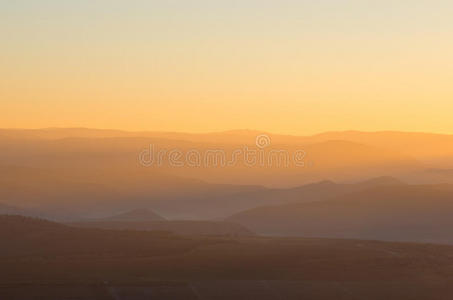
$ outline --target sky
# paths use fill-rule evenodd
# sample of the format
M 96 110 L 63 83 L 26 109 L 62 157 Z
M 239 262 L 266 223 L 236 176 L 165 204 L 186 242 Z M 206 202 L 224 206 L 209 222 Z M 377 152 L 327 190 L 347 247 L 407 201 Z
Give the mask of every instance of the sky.
M 453 1 L 375 1 L 341 0 L 297 1 L 243 0 L 239 1 L 193 0 L 140 1 L 90 0 L 67 1 L 61 0 L 0 0 L 0 128 L 85 127 L 167 131 L 206 132 L 236 129 L 256 129 L 289 134 L 309 134 L 333 130 L 359 130 L 368 131 L 391 130 L 453 133 Z

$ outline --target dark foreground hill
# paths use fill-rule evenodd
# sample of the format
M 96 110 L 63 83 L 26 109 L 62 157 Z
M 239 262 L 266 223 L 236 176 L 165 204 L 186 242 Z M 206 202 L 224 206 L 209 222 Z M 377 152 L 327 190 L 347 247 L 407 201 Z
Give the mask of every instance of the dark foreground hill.
M 245 211 L 228 218 L 229 221 L 241 223 L 257 233 L 273 235 L 315 237 L 369 239 L 396 241 L 406 241 L 444 243 L 453 244 L 453 237 L 451 229 L 453 226 L 453 185 L 395 185 L 375 187 L 361 191 L 338 196 L 324 201 L 261 207 Z
M 211 237 L 182 237 L 155 232 L 125 231 L 72 228 L 67 226 L 40 220 L 14 216 L 0 216 L 0 283 L 0 299 L 227 299 L 399 299 L 452 299 L 453 292 L 453 247 L 438 245 L 349 240 L 245 237 L 241 238 Z
M 0 239 L 2 243 L 0 250 L 0 257 L 6 259 L 31 256 L 45 258 L 54 258 L 62 256 L 86 256 L 98 257 L 113 255 L 160 255 L 178 252 L 182 253 L 193 248 L 197 242 L 193 240 L 178 238 L 166 232 L 117 231 L 94 229 L 73 228 L 65 225 L 44 220 L 20 216 L 2 215 L 0 219 Z

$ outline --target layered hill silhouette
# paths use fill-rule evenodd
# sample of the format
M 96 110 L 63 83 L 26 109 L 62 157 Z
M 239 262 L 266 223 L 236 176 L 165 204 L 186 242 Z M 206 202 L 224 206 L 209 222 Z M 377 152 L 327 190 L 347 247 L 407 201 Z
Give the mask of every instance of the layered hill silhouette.
M 178 177 L 140 167 L 130 168 L 127 171 L 123 168 L 87 169 L 71 172 L 65 169 L 53 169 L 7 166 L 0 166 L 0 197 L 6 205 L 19 206 L 30 209 L 38 209 L 48 214 L 43 216 L 53 216 L 65 220 L 96 217 L 133 209 L 137 207 L 152 207 L 157 213 L 166 217 L 195 219 L 203 216 L 207 218 L 224 216 L 222 209 L 231 205 L 224 202 L 221 207 L 215 207 L 220 203 L 208 199 L 219 197 L 223 199 L 237 193 L 264 190 L 264 187 L 256 186 L 216 184 L 211 184 L 197 180 Z M 238 208 L 233 204 L 233 211 L 242 210 L 242 205 Z
M 90 138 L 94 139 L 111 138 L 154 138 L 198 143 L 211 142 L 230 144 L 244 143 L 248 144 L 252 144 L 257 135 L 265 134 L 271 137 L 272 143 L 280 145 L 291 145 L 312 144 L 329 141 L 347 141 L 388 149 L 392 149 L 423 159 L 430 156 L 435 157 L 439 154 L 453 154 L 453 135 L 416 132 L 382 131 L 375 132 L 349 131 L 338 131 L 326 132 L 309 136 L 302 136 L 275 134 L 256 130 L 233 130 L 221 132 L 201 133 L 168 132 L 150 131 L 141 131 L 135 132 L 120 130 L 81 128 L 47 128 L 43 129 L 0 129 L 0 138 L 4 139 L 53 140 L 72 138 Z
M 103 169 L 107 168 L 121 170 L 126 174 L 137 167 L 140 154 L 153 145 L 156 152 L 163 149 L 180 151 L 183 155 L 194 149 L 202 154 L 210 150 L 221 150 L 227 162 L 233 159 L 233 153 L 239 150 L 245 153 L 244 149 L 257 150 L 256 137 L 262 132 L 254 131 L 235 131 L 201 134 L 149 132 L 128 132 L 107 130 L 75 129 L 47 129 L 43 130 L 0 130 L 0 155 L 4 163 L 47 169 L 64 168 L 70 173 L 79 173 L 85 169 Z M 264 149 L 268 155 L 270 151 L 283 151 L 288 154 L 286 160 L 292 160 L 297 151 L 304 151 L 303 167 L 290 161 L 288 167 L 283 167 L 275 160 L 264 167 L 257 163 L 251 165 L 244 162 L 243 155 L 233 163 L 220 167 L 204 163 L 199 167 L 176 167 L 169 165 L 167 156 L 162 165 L 150 164 L 149 168 L 156 172 L 179 177 L 188 177 L 209 182 L 246 185 L 264 185 L 280 187 L 289 187 L 329 178 L 336 181 L 349 180 L 358 180 L 383 174 L 396 175 L 402 173 L 409 173 L 425 168 L 424 157 L 414 158 L 409 150 L 404 152 L 382 144 L 368 144 L 350 140 L 343 140 L 334 136 L 327 138 L 300 137 L 269 134 L 270 145 Z
M 293 136 L 269 134 L 271 144 L 266 149 L 282 149 L 290 153 L 302 148 L 306 154 L 304 168 L 236 164 L 223 167 L 174 167 L 168 165 L 145 167 L 138 162 L 139 154 L 151 144 L 160 149 L 177 149 L 183 152 L 193 149 L 202 152 L 209 149 L 220 149 L 227 154 L 245 146 L 256 150 L 255 137 L 263 132 L 248 130 L 235 130 L 226 132 L 198 134 L 163 132 L 132 132 L 113 130 L 100 130 L 81 128 L 65 129 L 51 128 L 40 130 L 0 130 L 0 202 L 8 206 L 17 207 L 47 218 L 69 221 L 84 218 L 94 218 L 140 207 L 148 207 L 165 218 L 176 219 L 205 220 L 220 219 L 233 214 L 260 206 L 316 201 L 358 191 L 366 187 L 350 182 L 359 182 L 384 174 L 409 182 L 432 183 L 453 182 L 448 163 L 452 136 L 415 133 L 383 132 L 375 133 L 351 132 L 334 132 L 311 136 Z M 379 181 L 370 182 L 370 187 L 380 185 Z M 385 185 L 400 183 L 385 181 Z M 327 178 L 334 182 L 323 181 Z
M 27 214 L 59 220 L 74 221 L 83 218 L 97 218 L 101 215 L 112 215 L 119 211 L 127 211 L 140 207 L 152 208 L 153 212 L 166 218 L 199 220 L 200 219 L 220 219 L 241 211 L 263 205 L 275 205 L 294 202 L 316 201 L 328 197 L 362 189 L 371 186 L 402 184 L 399 180 L 388 177 L 381 177 L 354 184 L 343 184 L 326 181 L 286 189 L 268 188 L 260 186 L 217 184 L 211 184 L 197 180 L 177 177 L 145 168 L 130 169 L 126 172 L 120 168 L 79 170 L 78 172 L 70 172 L 66 170 L 7 166 L 0 166 L 0 197 L 6 205 L 19 205 L 33 212 L 40 210 L 39 214 Z M 144 212 L 145 219 L 150 216 Z M 138 222 L 141 216 L 136 216 Z
M 453 185 L 393 185 L 376 187 L 332 197 L 323 201 L 272 206 L 254 208 L 234 215 L 227 219 L 244 225 L 258 233 L 274 235 L 285 235 L 312 237 L 347 238 L 368 239 L 396 241 L 432 242 L 453 244 L 451 229 L 453 225 Z

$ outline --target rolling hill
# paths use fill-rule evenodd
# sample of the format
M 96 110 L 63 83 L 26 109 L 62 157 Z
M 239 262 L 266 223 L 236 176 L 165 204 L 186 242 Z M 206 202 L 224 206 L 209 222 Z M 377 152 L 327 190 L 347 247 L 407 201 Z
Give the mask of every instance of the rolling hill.
M 313 237 L 346 238 L 369 239 L 396 241 L 408 241 L 446 243 L 451 244 L 453 240 L 450 229 L 453 225 L 453 185 L 394 185 L 376 187 L 332 197 L 324 201 L 271 206 L 254 208 L 231 216 L 227 220 L 240 223 L 254 231 L 262 234 Z

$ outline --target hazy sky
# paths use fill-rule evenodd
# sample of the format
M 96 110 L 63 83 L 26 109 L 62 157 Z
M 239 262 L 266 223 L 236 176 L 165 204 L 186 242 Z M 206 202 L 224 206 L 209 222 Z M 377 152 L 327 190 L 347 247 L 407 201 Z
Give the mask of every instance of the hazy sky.
M 453 1 L 372 1 L 320 0 L 316 1 L 216 0 L 143 1 L 85 0 L 70 1 L 58 0 L 0 0 L 0 127 L 71 127 L 75 126 L 140 130 L 212 131 L 243 128 L 267 130 L 282 133 L 305 134 L 329 130 L 390 130 L 453 132 Z

